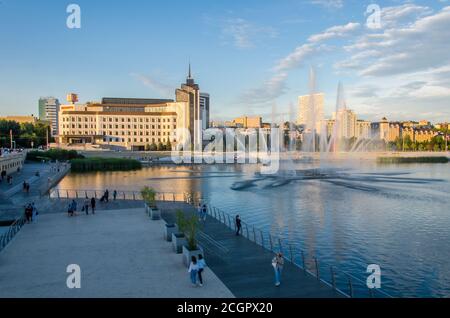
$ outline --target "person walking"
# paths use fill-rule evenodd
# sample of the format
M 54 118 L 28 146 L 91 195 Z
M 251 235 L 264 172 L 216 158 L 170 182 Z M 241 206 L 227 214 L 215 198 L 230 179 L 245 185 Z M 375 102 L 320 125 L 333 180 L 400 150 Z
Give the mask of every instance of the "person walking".
M 190 277 L 192 285 L 195 286 L 197 285 L 197 277 L 199 268 L 196 257 L 194 256 L 192 256 L 190 265 L 188 271 L 190 273 Z
M 202 218 L 202 206 L 200 202 L 198 204 L 197 211 L 200 222 Z
M 202 213 L 201 217 L 203 221 L 206 221 L 207 215 L 207 208 L 206 204 L 203 204 L 202 209 Z
M 94 197 L 92 197 L 91 200 L 91 206 L 92 214 L 95 214 L 96 201 Z
M 203 280 L 202 273 L 203 273 L 206 266 L 206 263 L 202 255 L 200 253 L 198 256 L 198 271 L 199 285 L 202 286 L 203 286 Z
M 106 189 L 104 197 L 105 197 L 105 200 L 108 204 L 109 200 L 109 191 L 110 190 Z
M 117 196 L 117 192 L 115 189 L 113 192 L 113 200 L 116 201 Z
M 73 198 L 71 205 L 72 203 L 72 210 L 74 214 L 77 210 L 77 203 Z
M 87 216 L 89 213 L 90 200 L 86 197 L 86 199 L 85 199 L 83 208 Z
M 39 214 L 34 202 L 31 204 L 32 218 L 32 223 L 37 223 L 38 214 Z
M 73 216 L 73 212 L 72 203 L 69 203 L 68 210 L 67 210 L 68 212 L 68 216 L 71 217 Z
M 26 221 L 27 223 L 31 223 L 32 219 L 32 212 L 31 205 L 29 204 L 25 206 L 25 215 Z
M 281 282 L 281 276 L 283 269 L 284 263 L 284 259 L 282 253 L 278 253 L 273 259 L 272 261 L 272 265 L 274 269 L 275 275 L 275 285 L 276 287 L 280 286 Z
M 235 220 L 236 230 L 236 236 L 239 236 L 241 232 L 242 228 L 240 216 L 238 215 L 237 215 Z

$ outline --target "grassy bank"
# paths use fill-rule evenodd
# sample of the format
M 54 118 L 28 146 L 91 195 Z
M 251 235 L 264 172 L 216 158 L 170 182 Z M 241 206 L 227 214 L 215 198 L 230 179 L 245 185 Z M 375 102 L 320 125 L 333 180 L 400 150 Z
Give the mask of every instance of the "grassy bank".
M 30 151 L 27 154 L 26 160 L 31 161 L 37 162 L 41 162 L 42 160 L 49 161 L 53 160 L 64 161 L 75 159 L 81 159 L 85 157 L 81 155 L 74 150 L 55 149 L 51 149 L 47 151 L 40 151 L 36 150 Z
M 71 160 L 71 170 L 74 172 L 79 172 L 102 171 L 125 171 L 136 170 L 141 169 L 141 163 L 138 161 L 133 159 L 113 158 L 87 158 L 83 159 L 77 159 Z
M 377 159 L 377 163 L 388 164 L 409 163 L 448 163 L 449 159 L 446 157 L 378 157 Z

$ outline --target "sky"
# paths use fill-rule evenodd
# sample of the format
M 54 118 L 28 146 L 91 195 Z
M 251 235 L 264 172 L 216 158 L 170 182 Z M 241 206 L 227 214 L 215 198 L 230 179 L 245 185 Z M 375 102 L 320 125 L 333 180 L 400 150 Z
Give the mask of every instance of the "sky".
M 310 93 L 312 89 L 325 93 L 325 116 L 330 117 L 335 108 L 338 83 L 343 83 L 347 107 L 355 111 L 358 118 L 375 121 L 385 116 L 390 120 L 429 120 L 433 122 L 450 121 L 450 0 L 409 1 L 395 0 L 372 1 L 358 0 L 183 0 L 148 1 L 134 0 L 123 1 L 109 0 L 0 0 L 0 115 L 29 115 L 38 113 L 38 99 L 42 96 L 55 96 L 63 103 L 68 92 L 78 93 L 81 102 L 98 101 L 103 97 L 175 98 L 174 91 L 186 78 L 189 61 L 192 65 L 193 75 L 201 90 L 211 95 L 211 120 L 225 120 L 244 115 L 262 115 L 264 120 L 269 121 L 274 110 L 287 118 L 298 109 L 298 96 Z M 81 29 L 67 28 L 67 6 L 73 3 L 79 5 L 81 12 Z M 378 25 L 372 9 L 368 11 L 369 5 L 376 5 L 380 10 Z M 312 68 L 315 74 L 315 85 L 310 84 L 309 75 Z

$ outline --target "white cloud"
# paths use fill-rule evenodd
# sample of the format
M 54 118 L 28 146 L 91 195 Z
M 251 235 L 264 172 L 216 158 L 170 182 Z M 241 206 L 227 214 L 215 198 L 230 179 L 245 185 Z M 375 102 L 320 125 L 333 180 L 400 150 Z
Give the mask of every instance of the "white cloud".
M 259 41 L 263 38 L 273 38 L 277 36 L 277 33 L 275 29 L 271 27 L 264 27 L 255 25 L 242 18 L 232 18 L 224 21 L 222 29 L 222 38 L 226 44 L 231 42 L 234 46 L 240 49 L 246 49 L 255 47 L 255 42 Z
M 428 7 L 424 6 L 420 6 L 412 3 L 408 3 L 398 6 L 384 7 L 381 11 L 381 24 L 383 28 L 389 28 L 398 27 L 402 25 L 407 25 L 418 18 L 431 14 L 432 10 Z
M 131 76 L 139 81 L 144 85 L 159 93 L 163 97 L 172 98 L 169 96 L 173 96 L 173 91 L 174 91 L 173 87 L 170 86 L 160 82 L 148 76 L 143 75 L 135 73 L 130 73 L 130 77 Z
M 316 43 L 322 41 L 328 40 L 330 39 L 344 37 L 351 34 L 352 33 L 356 30 L 360 28 L 360 24 L 358 23 L 353 23 L 351 22 L 345 25 L 334 26 L 328 29 L 321 33 L 310 36 L 308 40 L 310 42 Z
M 359 74 L 362 76 L 370 76 L 381 77 L 398 74 L 409 73 L 427 69 L 437 67 L 450 62 L 450 7 L 446 7 L 441 11 L 436 14 L 420 18 L 406 27 L 387 29 L 377 34 L 368 34 L 358 39 L 351 45 L 345 48 L 350 52 L 355 54 L 348 59 L 337 65 L 343 68 L 347 67 L 356 68 L 359 66 Z M 368 55 L 367 59 L 357 57 L 365 54 Z M 356 61 L 360 64 L 352 63 Z
M 271 102 L 286 91 L 286 81 L 288 74 L 284 72 L 275 74 L 261 86 L 253 89 L 248 90 L 242 94 L 241 98 L 245 103 L 250 104 L 267 104 Z
M 343 0 L 311 0 L 312 5 L 313 4 L 322 6 L 326 8 L 333 9 L 331 8 L 338 9 L 343 8 L 344 4 Z

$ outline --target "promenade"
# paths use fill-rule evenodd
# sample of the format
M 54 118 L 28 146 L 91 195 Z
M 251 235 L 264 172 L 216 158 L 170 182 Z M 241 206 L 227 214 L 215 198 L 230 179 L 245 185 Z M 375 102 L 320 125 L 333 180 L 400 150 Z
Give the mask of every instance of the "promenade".
M 281 287 L 275 287 L 273 268 L 271 264 L 274 254 L 242 236 L 236 236 L 235 232 L 216 220 L 208 216 L 206 221 L 202 223 L 202 228 L 198 237 L 199 243 L 204 249 L 208 265 L 231 291 L 237 298 L 339 298 L 343 296 L 315 278 L 289 262 L 285 262 L 282 277 L 282 283 Z M 175 222 L 175 210 L 181 208 L 187 213 L 196 213 L 192 206 L 182 203 L 167 204 L 162 216 L 169 222 Z
M 235 233 L 223 224 L 208 216 L 198 236 L 199 244 L 204 248 L 207 268 L 204 288 L 191 288 L 186 269 L 181 262 L 181 255 L 173 254 L 170 243 L 163 241 L 164 221 L 151 221 L 144 212 L 141 201 L 127 201 L 121 200 L 99 203 L 97 214 L 87 216 L 80 212 L 73 218 L 68 218 L 65 208 L 69 200 L 45 199 L 52 208 L 41 213 L 37 224 L 26 225 L 0 254 L 0 297 L 128 297 L 221 298 L 226 297 L 261 298 L 337 298 L 343 295 L 286 261 L 280 288 L 274 286 L 274 276 L 271 261 L 274 255 L 260 246 Z M 174 222 L 176 209 L 181 209 L 187 213 L 195 213 L 194 208 L 182 202 L 158 202 L 165 221 Z M 70 264 L 79 264 L 82 272 L 82 288 L 77 291 L 66 288 L 66 267 Z
M 0 297 L 45 297 L 68 298 L 94 297 L 105 298 L 115 297 L 136 298 L 206 298 L 229 298 L 234 296 L 209 268 L 205 272 L 205 283 L 203 287 L 192 287 L 186 269 L 182 263 L 182 257 L 173 252 L 170 243 L 163 240 L 164 221 L 150 221 L 142 207 L 137 209 L 98 211 L 95 215 L 86 216 L 80 213 L 77 217 L 69 218 L 66 213 L 51 213 L 41 215 L 37 224 L 25 225 L 12 241 L 0 254 Z M 67 276 L 66 269 L 69 264 L 78 264 L 81 268 L 81 289 L 69 289 L 66 285 Z
M 48 200 L 41 199 L 41 194 L 51 186 L 59 181 L 68 171 L 68 166 L 65 170 L 63 165 L 60 166 L 60 171 L 58 172 L 55 164 L 43 163 L 28 163 L 23 166 L 21 171 L 13 174 L 13 184 L 11 185 L 7 184 L 6 179 L 0 183 L 0 221 L 5 220 L 13 220 L 23 215 L 23 206 L 31 202 L 35 202 L 38 208 L 44 210 L 48 210 Z M 23 190 L 23 183 L 25 180 L 30 186 L 30 192 L 26 194 Z M 39 176 L 35 175 L 39 171 Z

